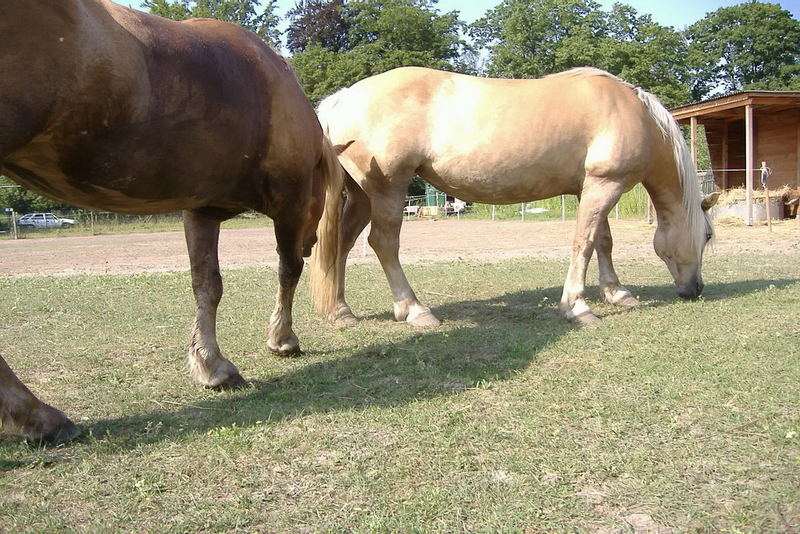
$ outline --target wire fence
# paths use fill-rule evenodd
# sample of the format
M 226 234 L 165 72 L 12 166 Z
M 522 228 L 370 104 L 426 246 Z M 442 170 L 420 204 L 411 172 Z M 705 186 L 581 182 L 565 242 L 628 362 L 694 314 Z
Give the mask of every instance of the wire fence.
M 424 195 L 407 197 L 404 209 L 405 219 L 448 217 L 489 220 L 512 220 L 531 221 L 576 219 L 579 199 L 573 195 L 563 195 L 543 200 L 503 205 L 496 205 L 477 203 L 468 204 L 431 187 Z M 182 217 L 180 212 L 158 215 L 136 216 L 80 209 L 54 210 L 53 215 L 68 222 L 44 226 L 29 226 L 30 221 L 21 220 L 23 214 L 13 213 L 6 209 L 5 218 L 0 210 L 0 239 L 49 235 L 92 235 L 97 234 L 166 231 L 182 229 Z M 610 216 L 615 218 L 652 220 L 653 212 L 649 203 L 649 197 L 642 184 L 637 184 L 633 189 L 623 195 L 612 211 Z M 230 227 L 262 226 L 272 224 L 267 217 L 256 213 L 248 212 L 225 224 Z M 698 183 L 701 190 L 707 194 L 717 189 L 713 171 L 698 171 Z

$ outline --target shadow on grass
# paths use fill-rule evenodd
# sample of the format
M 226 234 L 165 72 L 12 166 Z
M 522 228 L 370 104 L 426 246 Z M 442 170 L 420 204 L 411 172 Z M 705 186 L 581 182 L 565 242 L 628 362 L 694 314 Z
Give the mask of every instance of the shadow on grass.
M 234 425 L 240 428 L 283 421 L 314 414 L 366 409 L 373 406 L 389 407 L 452 394 L 509 378 L 519 371 L 537 363 L 538 353 L 576 327 L 561 318 L 556 306 L 563 290 L 559 287 L 513 293 L 478 301 L 451 302 L 434 308 L 434 314 L 445 320 L 466 322 L 471 325 L 445 331 L 441 329 L 417 330 L 409 328 L 407 336 L 399 342 L 387 342 L 343 349 L 341 358 L 312 363 L 296 371 L 268 381 L 253 379 L 249 388 L 190 405 L 178 402 L 162 403 L 163 408 L 83 425 L 84 440 L 91 442 L 94 435 L 113 451 L 130 449 L 142 445 L 181 439 L 185 436 Z M 704 297 L 708 302 L 767 290 L 771 285 L 778 289 L 797 283 L 798 279 L 756 280 L 708 285 Z M 674 286 L 629 286 L 650 308 L 670 305 L 676 299 Z M 391 314 L 372 315 L 372 319 L 391 321 Z M 17 465 L 4 464 L 0 470 L 13 470 Z M 596 299 L 596 289 L 591 287 L 589 295 Z M 363 323 L 358 328 L 377 328 Z
M 94 422 L 83 426 L 84 435 L 104 438 L 111 447 L 132 448 L 142 444 L 179 439 L 185 435 L 233 425 L 242 428 L 261 422 L 278 422 L 312 414 L 364 409 L 377 406 L 388 407 L 457 393 L 492 382 L 502 381 L 536 362 L 538 353 L 576 326 L 560 319 L 552 306 L 536 307 L 545 295 L 551 301 L 561 290 L 554 287 L 542 291 L 514 293 L 481 301 L 449 303 L 434 309 L 440 317 L 468 322 L 470 326 L 447 330 L 437 329 L 416 330 L 410 327 L 403 340 L 342 349 L 340 358 L 311 363 L 298 370 L 268 381 L 250 378 L 250 387 L 236 392 L 224 393 L 217 398 L 192 404 L 170 403 L 158 409 L 130 416 Z M 358 328 L 380 329 L 380 325 L 361 324 Z M 158 424 L 158 432 L 151 431 Z

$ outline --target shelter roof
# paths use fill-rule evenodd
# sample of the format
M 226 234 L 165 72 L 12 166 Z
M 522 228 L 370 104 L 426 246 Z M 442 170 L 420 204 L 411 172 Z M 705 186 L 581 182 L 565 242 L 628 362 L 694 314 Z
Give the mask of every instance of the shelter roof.
M 771 91 L 755 90 L 753 91 L 743 91 L 718 97 L 672 109 L 671 112 L 675 119 L 682 123 L 693 117 L 709 120 L 715 119 L 722 120 L 731 120 L 743 118 L 743 108 L 749 104 L 760 111 L 775 112 L 791 109 L 800 109 L 800 91 Z

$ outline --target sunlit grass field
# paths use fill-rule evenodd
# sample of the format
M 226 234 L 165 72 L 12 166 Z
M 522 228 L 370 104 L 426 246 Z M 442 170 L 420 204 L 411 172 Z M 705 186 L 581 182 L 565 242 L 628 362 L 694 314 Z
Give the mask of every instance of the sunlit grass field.
M 201 389 L 188 380 L 184 351 L 194 310 L 188 273 L 0 279 L 0 352 L 21 377 L 42 399 L 65 410 L 84 430 L 84 440 L 58 448 L 35 448 L 12 438 L 0 442 L 0 532 L 449 532 L 630 531 L 654 528 L 708 532 L 790 532 L 800 530 L 800 250 L 797 254 L 712 256 L 705 263 L 706 294 L 699 302 L 676 301 L 669 274 L 656 258 L 617 261 L 618 273 L 644 304 L 629 312 L 601 303 L 596 286 L 588 289 L 595 311 L 603 320 L 598 326 L 578 327 L 561 320 L 556 310 L 567 262 L 520 260 L 488 265 L 463 261 L 409 266 L 406 270 L 419 295 L 446 322 L 436 329 L 416 330 L 390 320 L 390 293 L 379 266 L 350 266 L 348 273 L 348 301 L 364 320 L 349 330 L 331 326 L 312 312 L 303 278 L 296 303 L 295 327 L 307 354 L 297 358 L 277 358 L 266 351 L 265 337 L 278 277 L 271 269 L 224 272 L 226 292 L 219 313 L 219 338 L 224 352 L 251 382 L 251 388 L 223 394 Z

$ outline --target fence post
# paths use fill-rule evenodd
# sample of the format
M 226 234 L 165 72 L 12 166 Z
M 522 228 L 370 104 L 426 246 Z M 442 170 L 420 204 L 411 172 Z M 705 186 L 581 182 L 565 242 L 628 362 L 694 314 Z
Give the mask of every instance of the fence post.
M 525 203 L 521 203 L 521 219 L 524 223 L 525 217 Z
M 492 205 L 492 221 L 495 221 L 496 219 L 496 205 Z
M 771 173 L 771 169 L 766 166 L 766 162 L 762 161 L 761 172 L 761 182 L 764 189 L 765 195 L 765 214 L 767 219 L 768 227 L 770 233 L 772 232 L 772 228 L 770 210 L 770 200 L 767 179 Z
M 562 217 L 562 221 L 566 221 L 566 208 L 565 195 L 561 194 L 561 205 Z
M 16 240 L 18 239 L 18 234 L 16 220 L 15 212 L 13 208 L 10 208 L 10 211 L 11 223 L 13 239 Z

